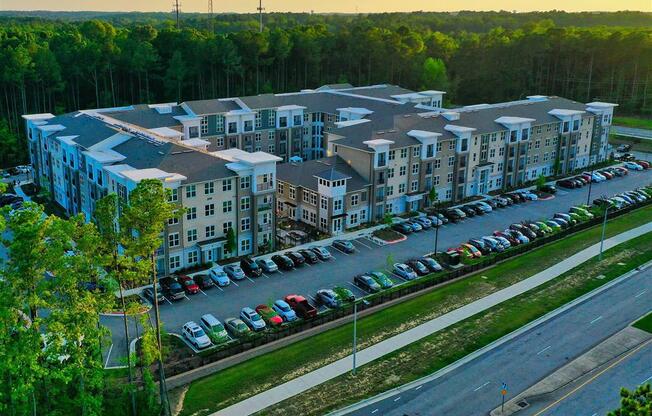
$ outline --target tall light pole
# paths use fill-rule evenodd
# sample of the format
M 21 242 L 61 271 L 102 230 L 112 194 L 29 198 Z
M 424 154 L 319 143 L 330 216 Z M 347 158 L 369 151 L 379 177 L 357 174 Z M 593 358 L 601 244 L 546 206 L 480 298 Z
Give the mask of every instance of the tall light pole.
M 592 169 L 590 176 L 589 186 L 587 200 L 587 205 L 590 205 L 590 201 L 592 186 L 593 181 L 594 169 Z
M 602 260 L 603 250 L 604 241 L 606 226 L 608 214 L 608 211 L 611 205 L 607 205 L 605 210 L 603 224 L 601 236 L 600 248 L 599 257 L 599 261 L 601 261 Z
M 355 375 L 357 369 L 356 365 L 357 343 L 357 307 L 358 301 L 354 301 L 353 326 L 353 342 L 352 365 L 352 374 Z M 370 303 L 363 299 L 361 302 L 366 306 Z

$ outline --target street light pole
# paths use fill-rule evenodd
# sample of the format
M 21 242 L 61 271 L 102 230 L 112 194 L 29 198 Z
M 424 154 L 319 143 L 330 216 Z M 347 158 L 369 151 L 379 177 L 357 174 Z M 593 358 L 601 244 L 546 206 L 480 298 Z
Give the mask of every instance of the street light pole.
M 600 246 L 599 259 L 600 262 L 602 260 L 603 250 L 604 239 L 605 235 L 606 225 L 607 221 L 608 211 L 610 207 L 611 206 L 607 205 L 605 211 L 603 223 Z
M 353 334 L 353 343 L 352 366 L 352 374 L 355 375 L 356 373 L 356 364 L 357 342 L 357 302 L 354 301 Z
M 590 205 L 590 200 L 592 187 L 594 170 L 592 170 L 590 176 L 589 186 L 587 200 L 587 205 Z

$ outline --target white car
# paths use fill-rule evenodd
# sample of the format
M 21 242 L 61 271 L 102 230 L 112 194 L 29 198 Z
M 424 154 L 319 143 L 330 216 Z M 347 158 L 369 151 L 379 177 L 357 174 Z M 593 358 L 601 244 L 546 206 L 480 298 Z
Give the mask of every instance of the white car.
M 291 322 L 296 320 L 297 316 L 294 310 L 290 307 L 288 303 L 283 300 L 279 299 L 274 302 L 272 309 L 278 313 L 282 318 L 286 322 Z
M 209 276 L 212 281 L 219 286 L 228 286 L 231 282 L 225 271 L 219 266 L 215 266 L 209 270 Z
M 262 318 L 256 311 L 249 307 L 245 307 L 241 309 L 240 317 L 249 327 L 255 331 L 260 331 L 266 328 L 265 322 Z
M 479 205 L 483 207 L 485 212 L 492 212 L 493 210 L 494 209 L 490 205 L 485 202 L 481 201 L 477 202 L 476 201 L 476 205 Z
M 189 321 L 183 325 L 182 330 L 183 335 L 195 348 L 200 349 L 208 347 L 212 345 L 210 338 L 208 337 L 203 329 L 193 321 Z
M 417 278 L 417 274 L 416 273 L 412 268 L 407 265 L 403 263 L 395 263 L 394 266 L 394 272 L 401 277 L 407 280 L 412 280 Z
M 538 196 L 532 192 L 528 190 L 522 190 L 518 193 L 528 200 L 532 201 L 537 200 L 538 200 Z
M 624 167 L 631 170 L 642 171 L 643 169 L 644 168 L 640 165 L 634 162 L 625 162 L 624 165 Z

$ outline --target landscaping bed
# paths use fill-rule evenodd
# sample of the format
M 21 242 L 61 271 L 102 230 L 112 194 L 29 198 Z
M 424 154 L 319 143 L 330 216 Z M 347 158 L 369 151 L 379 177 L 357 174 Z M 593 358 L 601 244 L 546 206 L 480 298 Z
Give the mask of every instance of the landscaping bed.
M 632 146 L 631 151 L 638 151 L 643 152 L 652 153 L 652 139 L 644 139 L 613 134 L 609 137 L 609 143 L 616 147 L 621 144 L 628 144 Z
M 492 267 L 435 288 L 423 294 L 358 320 L 359 348 L 364 348 L 527 278 L 557 263 L 570 255 L 595 243 L 600 240 L 601 227 L 595 226 L 498 264 Z M 349 323 L 278 350 L 252 359 L 221 371 L 217 374 L 192 383 L 187 393 L 182 414 L 204 414 L 222 408 L 281 383 L 285 382 L 350 354 L 352 324 Z M 649 222 L 652 214 L 652 207 L 646 207 L 610 221 L 606 233 L 608 237 Z M 381 293 L 375 296 L 392 296 L 392 294 L 411 293 L 405 285 Z M 426 277 L 410 283 L 415 286 L 425 285 Z M 447 274 L 437 274 L 431 279 L 445 279 Z M 255 380 L 246 374 L 256 374 Z M 390 388 L 380 383 L 382 390 Z
M 147 312 L 151 309 L 151 305 L 136 294 L 132 294 L 124 297 L 124 300 L 128 315 L 135 315 Z M 122 301 L 118 296 L 114 297 L 114 302 L 110 309 L 103 312 L 106 314 L 122 314 Z
M 372 234 L 373 236 L 387 242 L 393 242 L 402 240 L 406 237 L 404 235 L 389 228 L 381 228 L 383 229 L 375 230 Z
M 652 333 L 652 313 L 650 313 L 633 324 L 633 326 L 642 330 Z

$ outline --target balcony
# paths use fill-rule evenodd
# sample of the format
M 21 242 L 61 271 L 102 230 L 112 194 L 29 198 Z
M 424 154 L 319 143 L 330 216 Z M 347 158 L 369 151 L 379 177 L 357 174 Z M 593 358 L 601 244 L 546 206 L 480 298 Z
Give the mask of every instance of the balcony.
M 260 212 L 261 212 L 273 209 L 272 208 L 272 203 L 263 203 L 257 205 L 257 211 Z
M 259 224 L 257 229 L 259 233 L 264 232 L 268 232 L 272 230 L 272 224 L 270 223 L 266 223 L 268 224 Z
M 268 182 L 264 183 L 258 183 L 256 187 L 256 191 L 258 192 L 262 192 L 272 190 L 274 189 L 274 183 L 272 182 Z

